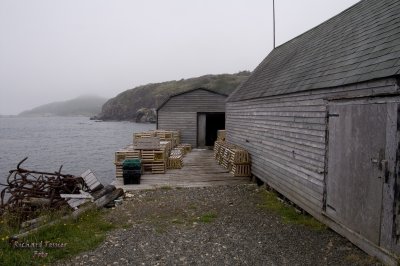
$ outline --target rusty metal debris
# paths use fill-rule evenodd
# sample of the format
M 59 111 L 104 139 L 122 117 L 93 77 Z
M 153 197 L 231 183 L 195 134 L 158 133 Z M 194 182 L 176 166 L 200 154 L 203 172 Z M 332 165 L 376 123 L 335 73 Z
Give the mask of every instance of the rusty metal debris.
M 7 211 L 11 213 L 17 214 L 22 221 L 32 217 L 37 210 L 43 209 L 50 210 L 59 209 L 63 206 L 67 206 L 66 201 L 59 194 L 77 194 L 81 191 L 90 191 L 82 178 L 67 174 L 61 174 L 62 166 L 54 173 L 35 171 L 21 168 L 21 164 L 29 158 L 27 157 L 17 164 L 17 169 L 9 171 L 6 184 L 1 184 L 6 187 L 0 192 L 0 215 Z

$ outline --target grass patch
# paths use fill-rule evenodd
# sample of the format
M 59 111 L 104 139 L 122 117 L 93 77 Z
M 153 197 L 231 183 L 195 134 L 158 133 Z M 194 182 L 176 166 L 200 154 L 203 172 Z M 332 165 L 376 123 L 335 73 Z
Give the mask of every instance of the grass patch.
M 210 223 L 214 221 L 217 217 L 218 216 L 214 213 L 210 213 L 212 212 L 204 214 L 203 215 L 199 217 L 199 221 L 203 223 Z
M 180 218 L 175 218 L 171 220 L 171 223 L 174 224 L 185 224 L 186 223 L 184 219 L 179 217 Z
M 73 219 L 64 220 L 53 225 L 42 229 L 24 238 L 19 240 L 13 244 L 9 243 L 9 237 L 16 233 L 17 229 L 8 226 L 5 217 L 1 217 L 0 226 L 0 265 L 42 265 L 54 262 L 58 260 L 63 259 L 94 248 L 104 241 L 106 232 L 116 227 L 104 219 L 101 211 L 94 210 L 82 214 L 80 218 L 75 220 Z
M 326 229 L 327 227 L 323 224 L 308 214 L 304 214 L 298 211 L 292 206 L 280 201 L 276 193 L 264 190 L 261 192 L 262 202 L 258 207 L 272 211 L 282 217 L 282 218 L 285 223 L 292 224 L 302 225 L 310 228 L 317 231 L 321 231 Z
M 159 188 L 162 190 L 172 190 L 173 188 L 171 186 L 167 185 L 164 185 Z
M 346 261 L 352 264 L 357 265 L 380 265 L 380 263 L 378 259 L 374 257 L 370 256 L 365 256 L 361 257 L 360 255 L 352 253 L 352 254 L 347 255 L 345 258 Z
M 195 204 L 190 204 L 187 208 L 191 210 L 195 210 L 199 207 Z

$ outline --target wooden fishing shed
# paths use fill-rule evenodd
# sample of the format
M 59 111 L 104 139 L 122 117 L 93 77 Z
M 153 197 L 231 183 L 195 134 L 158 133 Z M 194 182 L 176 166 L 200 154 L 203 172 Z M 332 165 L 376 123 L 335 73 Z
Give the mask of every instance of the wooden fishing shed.
M 180 130 L 181 134 L 181 143 L 188 143 L 195 147 L 202 147 L 213 146 L 217 136 L 217 130 L 225 129 L 225 103 L 227 95 L 203 88 L 197 88 L 184 92 L 175 94 L 171 96 L 161 104 L 157 110 L 157 129 L 172 130 Z
M 329 20 L 276 48 L 265 58 L 248 79 L 231 94 L 226 103 L 226 119 L 227 141 L 242 146 L 250 152 L 252 159 L 252 174 L 260 179 L 311 214 L 350 240 L 368 253 L 374 255 L 389 264 L 395 264 L 400 254 L 400 182 L 399 178 L 400 134 L 400 0 L 363 0 Z

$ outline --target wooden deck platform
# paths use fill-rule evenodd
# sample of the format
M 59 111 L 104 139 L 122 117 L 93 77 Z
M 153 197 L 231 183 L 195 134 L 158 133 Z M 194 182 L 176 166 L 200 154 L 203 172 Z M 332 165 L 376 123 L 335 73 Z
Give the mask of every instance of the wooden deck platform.
M 249 183 L 251 178 L 247 177 L 235 177 L 215 161 L 212 150 L 198 149 L 194 149 L 183 158 L 183 169 L 167 169 L 166 174 L 146 174 L 142 175 L 140 185 L 123 185 L 123 179 L 119 178 L 114 181 L 114 185 L 118 188 L 123 188 L 125 191 L 147 189 L 151 189 L 168 186 L 173 187 L 201 187 L 232 184 Z

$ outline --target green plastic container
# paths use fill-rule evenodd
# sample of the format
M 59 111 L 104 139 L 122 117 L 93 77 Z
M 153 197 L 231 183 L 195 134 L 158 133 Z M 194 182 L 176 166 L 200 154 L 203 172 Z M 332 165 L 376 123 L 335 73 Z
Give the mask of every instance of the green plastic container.
M 125 170 L 140 170 L 141 168 L 141 160 L 139 159 L 126 159 L 128 160 L 124 160 L 122 166 L 124 171 Z

